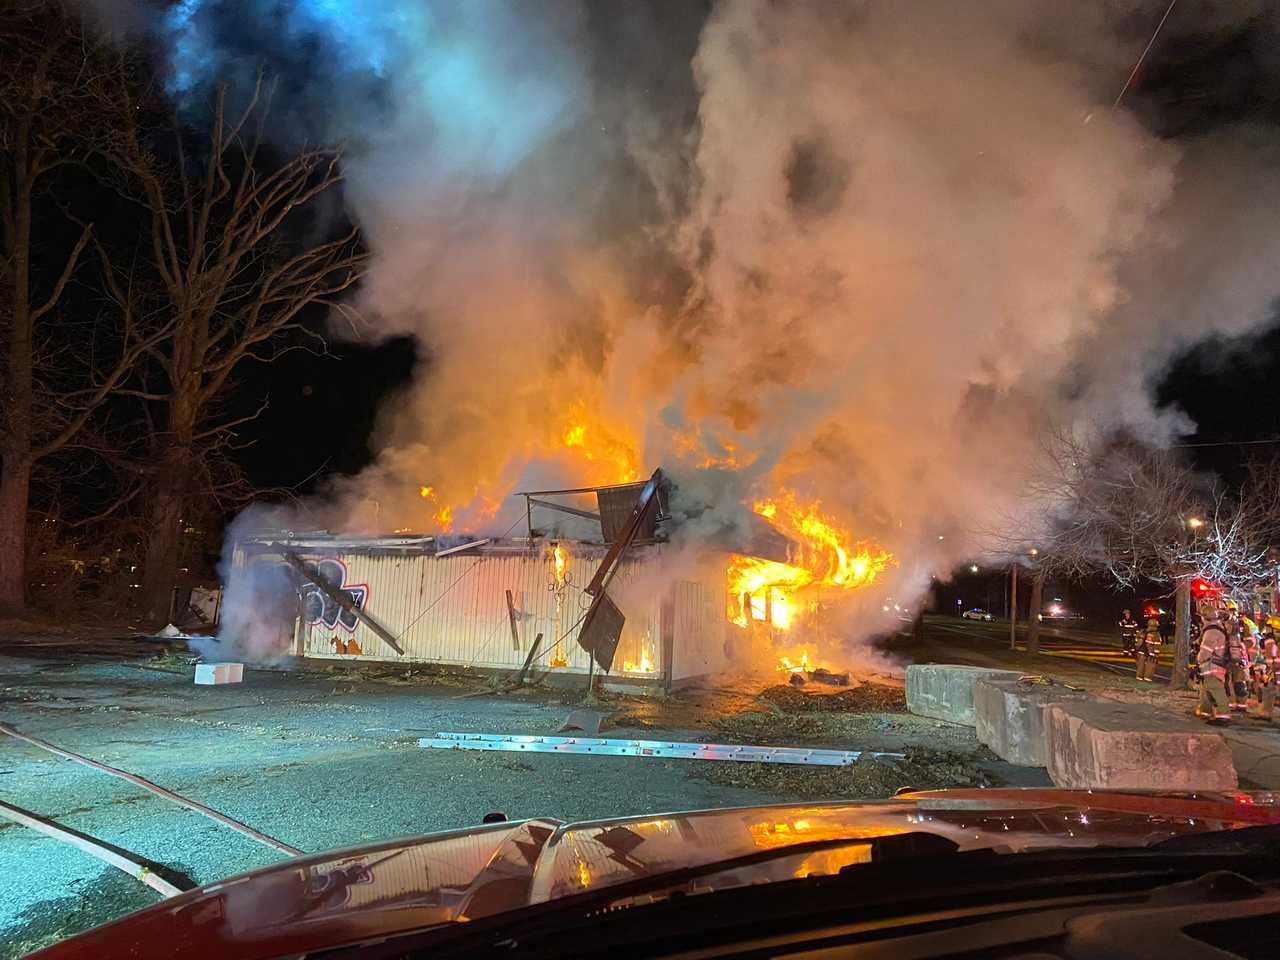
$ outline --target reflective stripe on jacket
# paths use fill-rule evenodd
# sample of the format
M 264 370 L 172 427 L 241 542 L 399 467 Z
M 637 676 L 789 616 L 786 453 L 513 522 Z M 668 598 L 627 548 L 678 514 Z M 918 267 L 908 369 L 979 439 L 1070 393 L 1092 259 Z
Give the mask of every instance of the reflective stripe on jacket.
M 1197 658 L 1197 663 L 1202 676 L 1211 676 L 1225 680 L 1228 663 L 1228 637 L 1219 624 L 1206 624 L 1202 631 Z

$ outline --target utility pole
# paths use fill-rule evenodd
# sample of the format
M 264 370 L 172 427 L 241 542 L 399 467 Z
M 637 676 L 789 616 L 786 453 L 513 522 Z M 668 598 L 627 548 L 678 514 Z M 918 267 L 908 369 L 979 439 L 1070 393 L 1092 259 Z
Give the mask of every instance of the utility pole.
M 1009 646 L 1010 650 L 1016 649 L 1017 598 L 1017 577 L 1018 565 L 1016 561 L 1011 566 L 1011 578 L 1009 612 L 1010 610 L 1010 639 Z
M 1188 667 L 1191 650 L 1191 578 L 1184 576 L 1176 580 L 1175 595 L 1175 651 L 1171 682 L 1171 689 L 1183 689 L 1188 687 Z

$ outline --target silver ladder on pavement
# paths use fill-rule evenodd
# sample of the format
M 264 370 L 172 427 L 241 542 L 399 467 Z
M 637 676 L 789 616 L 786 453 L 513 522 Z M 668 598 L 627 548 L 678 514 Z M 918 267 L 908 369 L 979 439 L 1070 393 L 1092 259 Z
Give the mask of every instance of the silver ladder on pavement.
M 743 745 L 727 745 L 672 741 L 632 740 L 599 738 L 438 732 L 434 737 L 418 739 L 418 745 L 423 748 L 440 749 L 583 754 L 648 758 L 691 759 L 840 766 L 851 765 L 863 757 L 903 759 L 905 754 L 899 753 Z

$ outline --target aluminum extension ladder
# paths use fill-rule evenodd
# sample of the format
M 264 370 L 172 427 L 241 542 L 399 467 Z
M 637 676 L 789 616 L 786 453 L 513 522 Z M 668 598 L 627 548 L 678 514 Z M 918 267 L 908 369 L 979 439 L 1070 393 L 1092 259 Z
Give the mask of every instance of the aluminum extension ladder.
M 721 760 L 744 762 L 778 763 L 841 766 L 853 764 L 863 757 L 903 759 L 905 754 L 899 753 L 743 745 L 727 745 L 672 741 L 632 740 L 599 738 L 438 732 L 434 737 L 418 739 L 421 748 L 579 754 L 649 758 Z

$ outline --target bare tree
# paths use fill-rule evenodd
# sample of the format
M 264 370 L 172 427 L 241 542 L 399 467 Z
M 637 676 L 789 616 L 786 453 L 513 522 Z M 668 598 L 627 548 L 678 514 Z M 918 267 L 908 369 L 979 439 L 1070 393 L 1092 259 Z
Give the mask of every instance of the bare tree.
M 128 75 L 126 58 L 91 40 L 78 21 L 63 14 L 58 5 L 34 0 L 5 0 L 0 6 L 0 197 L 0 348 L 3 352 L 3 409 L 0 413 L 0 607 L 21 608 L 25 601 L 25 550 L 33 467 L 77 439 L 97 410 L 156 339 L 136 309 L 120 314 L 118 327 L 107 318 L 94 316 L 113 328 L 118 338 L 108 350 L 105 335 L 90 339 L 92 344 L 70 344 L 57 333 L 71 322 L 59 311 L 95 234 L 92 224 L 73 219 L 76 229 L 36 212 L 45 192 L 56 176 L 89 163 L 112 138 L 126 104 Z
M 348 311 L 341 298 L 364 276 L 368 258 L 354 227 L 320 243 L 298 240 L 317 199 L 338 189 L 342 179 L 339 155 L 332 150 L 308 148 L 282 159 L 270 154 L 265 143 L 271 90 L 260 80 L 242 108 L 232 111 L 224 89 L 211 106 L 208 129 L 197 138 L 177 123 L 167 145 L 168 159 L 148 148 L 147 130 L 128 128 L 119 162 L 130 174 L 149 213 L 148 255 L 175 323 L 172 334 L 152 353 L 153 370 L 123 393 L 138 398 L 154 410 L 154 443 L 149 467 L 150 507 L 142 589 L 148 616 L 166 615 L 183 521 L 192 502 L 225 495 L 240 486 L 224 455 L 238 428 L 262 413 L 227 414 L 224 402 L 236 368 L 246 362 L 269 362 L 282 351 L 282 336 L 291 331 L 308 332 L 302 312 L 315 304 Z
M 1280 487 L 1280 467 L 1255 466 L 1246 485 L 1233 496 L 1215 480 L 1195 472 L 1171 451 L 1151 448 L 1125 435 L 1058 431 L 1048 435 L 1027 488 L 1027 499 L 1048 517 L 1042 525 L 1041 569 L 1073 577 L 1104 571 L 1119 586 L 1132 589 L 1144 582 L 1172 584 L 1178 599 L 1174 686 L 1185 685 L 1189 646 L 1189 585 L 1194 578 L 1207 578 L 1233 592 L 1248 591 L 1269 572 L 1268 553 L 1278 532 L 1275 514 Z

